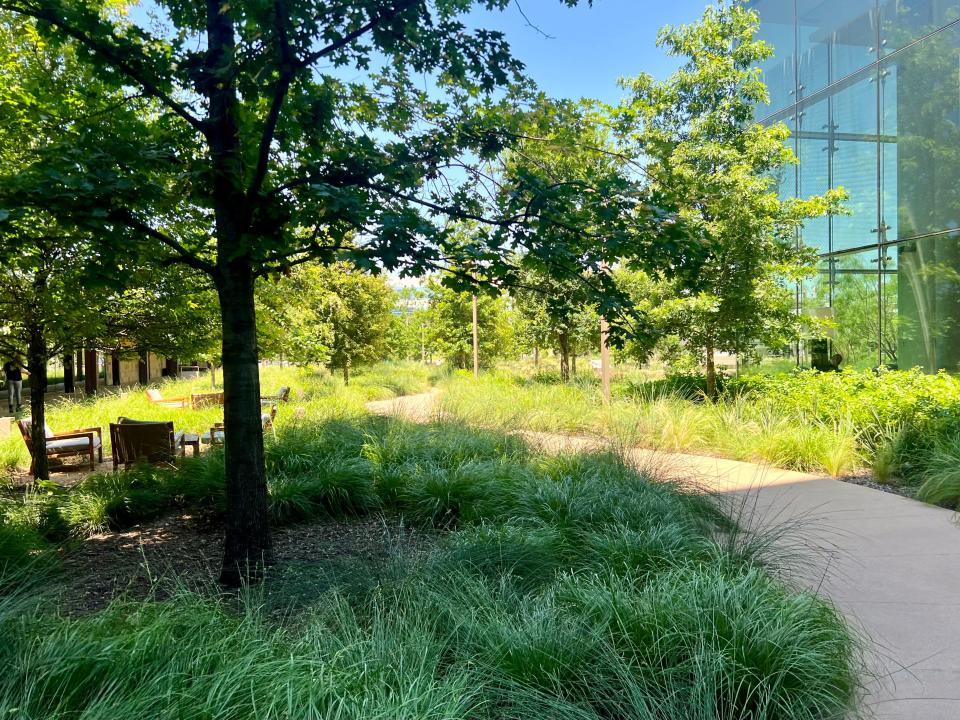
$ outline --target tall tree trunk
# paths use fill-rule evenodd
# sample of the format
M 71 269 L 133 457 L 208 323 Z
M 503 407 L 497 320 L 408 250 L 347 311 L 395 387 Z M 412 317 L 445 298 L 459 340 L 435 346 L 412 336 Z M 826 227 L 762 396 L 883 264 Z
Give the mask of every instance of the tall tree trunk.
M 205 129 L 212 168 L 211 181 L 217 250 L 216 270 L 214 276 L 220 302 L 223 331 L 222 371 L 224 394 L 225 465 L 227 508 L 223 562 L 220 579 L 224 585 L 236 587 L 246 580 L 258 580 L 272 559 L 272 541 L 269 524 L 262 430 L 260 419 L 260 392 L 254 295 L 255 280 L 252 261 L 244 237 L 250 226 L 251 201 L 244 186 L 245 173 L 240 140 L 240 110 L 236 81 L 234 22 L 229 4 L 216 0 L 206 0 L 206 76 L 200 88 L 209 101 Z
M 576 350 L 575 345 L 571 351 L 571 374 L 574 378 L 577 373 L 577 354 Z
M 717 399 L 717 382 L 714 353 L 714 349 L 712 345 L 708 345 L 706 349 L 706 387 L 707 397 L 711 400 Z
M 249 263 L 234 261 L 218 282 L 223 328 L 223 333 L 224 443 L 227 498 L 226 528 L 221 583 L 234 588 L 246 580 L 260 579 L 266 565 L 272 563 L 272 542 L 268 520 L 268 501 L 264 462 L 263 435 L 260 420 L 260 390 L 254 302 L 254 279 Z
M 96 349 L 86 349 L 84 361 L 85 369 L 85 392 L 88 396 L 95 395 L 98 389 L 99 373 L 99 365 Z
M 84 353 L 82 349 L 78 349 L 76 352 L 75 373 L 76 379 L 82 379 L 85 377 L 84 358 Z
M 64 353 L 62 360 L 64 371 L 64 393 L 71 394 L 75 392 L 74 373 L 74 360 L 73 351 Z
M 36 321 L 30 321 L 27 360 L 27 368 L 30 374 L 31 436 L 31 452 L 35 480 L 49 480 L 49 473 L 45 427 L 45 394 L 47 387 L 47 353 L 46 340 L 42 327 Z
M 138 381 L 140 384 L 145 386 L 149 384 L 150 377 L 149 370 L 149 357 L 148 353 L 143 352 L 138 359 Z
M 118 350 L 113 350 L 111 353 L 111 364 L 112 386 L 121 386 L 121 363 Z
M 342 370 L 344 383 L 345 386 L 349 385 L 350 375 L 349 360 L 345 360 Z
M 534 363 L 535 369 L 539 369 L 539 347 L 535 345 L 534 350 Z
M 569 349 L 569 339 L 566 331 L 558 333 L 558 345 L 560 353 L 560 371 L 562 382 L 568 382 L 570 378 Z

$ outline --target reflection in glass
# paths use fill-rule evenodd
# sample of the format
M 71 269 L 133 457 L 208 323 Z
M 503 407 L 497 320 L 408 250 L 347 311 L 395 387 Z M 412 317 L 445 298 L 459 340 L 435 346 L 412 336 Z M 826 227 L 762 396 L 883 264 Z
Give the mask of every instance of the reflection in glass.
M 897 365 L 902 369 L 918 366 L 931 373 L 944 369 L 951 371 L 960 371 L 960 234 L 947 234 L 908 242 L 898 245 L 892 252 L 897 252 L 896 296 Z
M 892 53 L 908 44 L 937 30 L 960 18 L 960 0 L 880 0 L 880 47 L 883 54 Z
M 885 145 L 895 144 L 895 151 L 886 149 L 883 178 L 884 214 L 890 227 L 887 239 L 908 238 L 960 227 L 960 24 L 927 38 L 891 57 L 881 65 L 881 130 Z M 897 221 L 890 220 L 895 210 Z
M 830 188 L 830 158 L 828 137 L 824 129 L 829 125 L 829 103 L 826 98 L 818 102 L 802 106 L 798 114 L 798 121 L 799 193 L 800 197 L 807 197 L 825 194 Z M 806 221 L 802 233 L 803 243 L 823 253 L 829 252 L 829 232 L 830 220 L 825 216 Z
M 842 187 L 848 192 L 847 213 L 833 218 L 831 251 L 835 251 L 865 246 L 877 242 L 877 214 L 878 194 L 876 86 L 873 72 L 869 72 L 832 95 L 830 103 L 832 121 L 828 127 L 832 151 L 831 184 L 833 188 Z
M 880 264 L 881 319 L 880 338 L 880 346 L 881 364 L 895 370 L 899 365 L 898 359 L 899 337 L 900 337 L 898 307 L 898 272 L 897 251 L 892 248 L 881 249 Z
M 877 366 L 880 346 L 878 315 L 879 304 L 878 261 L 877 250 L 863 252 L 830 258 L 830 289 L 832 296 L 832 317 L 836 326 L 833 332 L 832 343 L 834 352 L 839 352 L 844 358 L 843 366 L 863 369 Z
M 793 2 L 781 0 L 758 0 L 750 4 L 764 20 L 756 37 L 774 47 L 774 55 L 760 65 L 763 79 L 767 86 L 770 97 L 770 105 L 758 107 L 756 113 L 758 118 L 765 117 L 791 105 L 795 102 L 795 39 Z
M 871 0 L 797 0 L 797 14 L 799 27 L 798 68 L 801 95 L 806 96 L 861 69 L 876 60 L 878 40 L 875 1 Z
M 830 306 L 830 263 L 827 259 L 818 264 L 818 272 L 812 277 L 806 279 L 800 283 L 798 300 L 801 314 L 814 320 L 813 330 L 803 340 L 800 344 L 799 363 L 806 367 L 811 367 L 811 341 L 830 336 L 834 333 L 830 327 L 821 329 L 815 326 L 819 322 L 831 323 L 832 313 Z

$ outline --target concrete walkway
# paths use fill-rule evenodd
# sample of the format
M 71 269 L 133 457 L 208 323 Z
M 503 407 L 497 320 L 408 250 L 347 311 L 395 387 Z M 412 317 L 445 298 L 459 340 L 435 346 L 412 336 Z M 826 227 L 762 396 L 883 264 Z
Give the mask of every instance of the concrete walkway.
M 660 476 L 693 483 L 724 498 L 747 528 L 780 528 L 784 534 L 773 552 L 783 558 L 786 580 L 816 591 L 834 601 L 866 639 L 868 666 L 873 677 L 866 680 L 865 712 L 883 720 L 960 720 L 960 533 L 954 513 L 887 493 L 823 477 L 724 459 L 630 449 L 627 456 L 640 468 Z M 399 415 L 416 422 L 435 418 L 435 394 L 425 394 L 367 405 L 374 412 Z M 597 449 L 606 446 L 601 439 L 523 432 L 524 438 L 548 451 Z

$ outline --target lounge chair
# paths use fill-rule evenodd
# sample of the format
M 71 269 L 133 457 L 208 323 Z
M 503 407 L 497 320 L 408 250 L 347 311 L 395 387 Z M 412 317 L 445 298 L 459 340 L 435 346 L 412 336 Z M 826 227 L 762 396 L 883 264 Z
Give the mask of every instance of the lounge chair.
M 159 389 L 151 388 L 145 391 L 145 395 L 151 403 L 170 408 L 184 408 L 190 406 L 191 398 L 187 396 L 164 398 Z
M 219 406 L 223 406 L 224 402 L 224 396 L 223 392 L 215 393 L 191 394 L 190 398 L 191 402 L 191 407 L 195 409 Z
M 88 457 L 87 465 L 92 471 L 96 466 L 96 462 L 103 462 L 102 447 L 102 432 L 100 427 L 79 429 L 61 433 L 55 433 L 45 424 L 46 445 L 47 457 L 55 462 L 48 463 L 50 472 L 63 471 L 74 471 L 83 466 L 65 464 L 60 461 L 67 457 Z M 23 438 L 32 456 L 32 423 L 28 420 L 19 420 L 17 423 Z M 35 475 L 35 467 L 32 460 L 29 474 Z
M 140 421 L 120 416 L 117 423 L 110 423 L 110 434 L 113 453 L 113 468 L 116 472 L 120 465 L 128 466 L 140 462 L 155 464 L 172 463 L 179 452 L 183 451 L 184 432 L 175 433 L 173 422 Z
M 200 437 L 200 441 L 205 444 L 216 445 L 223 445 L 225 435 L 223 423 L 216 423 L 207 433 L 203 433 Z M 277 405 L 272 405 L 270 412 L 261 414 L 261 422 L 262 430 L 265 432 L 273 429 L 273 422 L 277 413 Z
M 284 403 L 289 401 L 291 388 L 283 385 L 275 396 L 262 396 L 260 402 L 262 406 L 272 406 L 278 403 Z

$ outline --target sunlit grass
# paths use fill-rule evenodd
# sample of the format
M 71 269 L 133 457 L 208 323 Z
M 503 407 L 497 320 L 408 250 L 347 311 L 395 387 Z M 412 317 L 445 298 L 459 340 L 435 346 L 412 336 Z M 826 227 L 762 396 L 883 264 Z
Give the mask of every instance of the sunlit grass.
M 856 430 L 850 422 L 827 422 L 814 419 L 803 423 L 777 409 L 772 403 L 750 398 L 733 396 L 714 403 L 692 400 L 678 393 L 677 385 L 663 381 L 642 385 L 629 378 L 624 379 L 611 405 L 603 406 L 598 385 L 585 381 L 574 384 L 528 381 L 508 372 L 485 375 L 478 383 L 465 376 L 453 376 L 442 384 L 441 408 L 448 415 L 466 422 L 504 429 L 524 429 L 547 432 L 601 436 L 605 438 L 630 438 L 631 444 L 664 451 L 722 455 L 733 459 L 767 463 L 795 470 L 821 472 L 836 476 L 852 472 L 862 463 Z
M 650 720 L 714 720 L 719 717 L 812 720 L 844 717 L 857 699 L 860 666 L 856 640 L 834 607 L 811 594 L 788 589 L 766 573 L 760 556 L 713 499 L 639 472 L 613 454 L 540 454 L 509 433 L 446 421 L 424 424 L 367 415 L 313 397 L 266 441 L 271 515 L 277 524 L 359 516 L 382 510 L 429 529 L 436 541 L 425 554 L 392 556 L 390 573 L 359 584 L 334 574 L 329 589 L 314 592 L 312 604 L 289 619 L 268 615 L 255 588 L 235 599 L 185 592 L 164 601 L 116 602 L 106 610 L 77 618 L 58 616 L 50 605 L 32 604 L 20 568 L 29 568 L 45 530 L 61 522 L 75 534 L 121 528 L 179 503 L 216 508 L 223 502 L 222 463 L 216 451 L 177 469 L 149 468 L 90 478 L 77 488 L 57 494 L 33 493 L 17 508 L 8 508 L 1 526 L 19 542 L 0 588 L 0 714 L 61 720 L 78 717 L 291 718 L 498 720 L 502 718 L 646 718 Z M 351 558 L 351 573 L 372 575 L 366 559 Z
M 277 421 L 280 425 L 296 422 L 297 414 L 312 417 L 364 413 L 364 403 L 370 400 L 384 399 L 427 390 L 442 371 L 435 368 L 414 363 L 382 363 L 356 372 L 348 387 L 341 378 L 320 368 L 270 365 L 261 366 L 261 392 L 266 396 L 275 395 L 283 385 L 292 388 L 290 401 L 283 408 Z M 106 388 L 100 395 L 78 400 L 62 396 L 49 399 L 46 405 L 47 423 L 54 432 L 66 432 L 77 428 L 102 427 L 105 457 L 110 453 L 109 425 L 122 416 L 143 420 L 173 421 L 175 430 L 199 434 L 209 431 L 214 424 L 223 421 L 223 407 L 178 408 L 152 403 L 146 398 L 143 386 L 128 388 Z M 0 441 L 0 473 L 29 468 L 29 453 L 17 429 L 14 425 L 10 437 Z M 164 380 L 151 386 L 159 389 L 164 397 L 171 398 L 213 392 L 209 376 L 204 375 L 196 379 L 180 380 Z M 222 382 L 222 374 L 218 373 L 217 380 Z

